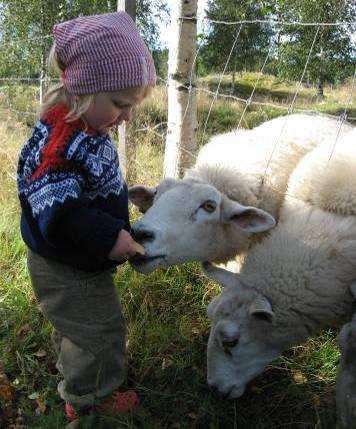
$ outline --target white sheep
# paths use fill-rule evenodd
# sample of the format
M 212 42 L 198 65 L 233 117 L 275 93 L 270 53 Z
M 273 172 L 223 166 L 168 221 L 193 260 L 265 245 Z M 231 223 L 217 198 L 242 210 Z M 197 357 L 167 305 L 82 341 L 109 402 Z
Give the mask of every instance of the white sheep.
M 222 394 L 231 398 L 236 398 L 242 395 L 248 382 L 263 370 L 268 363 L 286 349 L 302 342 L 310 336 L 327 327 L 341 325 L 345 319 L 349 319 L 355 309 L 351 290 L 355 295 L 356 263 L 356 168 L 355 131 L 348 133 L 330 152 L 330 145 L 322 145 L 306 155 L 291 176 L 285 199 L 281 208 L 279 222 L 275 229 L 249 252 L 238 275 L 206 264 L 206 274 L 224 286 L 222 293 L 211 302 L 208 308 L 208 315 L 213 322 L 208 345 L 208 383 Z M 356 348 L 348 341 L 341 340 L 343 358 L 337 397 L 340 418 L 347 428 L 354 428 L 351 417 L 356 415 L 356 355 L 351 352 Z M 346 330 L 350 338 L 356 338 L 355 325 L 347 325 Z
M 263 123 L 252 130 L 241 130 L 220 135 L 213 137 L 208 144 L 204 146 L 199 153 L 194 167 L 185 174 L 185 178 L 192 178 L 211 184 L 230 198 L 242 204 L 250 206 L 256 206 L 266 211 L 276 218 L 284 196 L 290 175 L 302 157 L 321 143 L 329 144 L 333 146 L 338 139 L 353 129 L 351 125 L 347 123 L 340 124 L 339 120 L 330 116 L 315 114 L 294 114 L 287 116 L 279 117 Z
M 253 242 L 260 239 L 263 232 L 270 229 L 276 223 L 268 213 L 278 219 L 280 206 L 283 200 L 289 176 L 303 155 L 324 141 L 333 146 L 339 136 L 352 129 L 351 125 L 344 123 L 341 129 L 338 119 L 323 115 L 294 114 L 271 120 L 251 130 L 240 130 L 215 137 L 200 151 L 195 167 L 188 171 L 183 180 L 177 181 L 170 179 L 164 181 L 156 188 L 146 188 L 138 185 L 129 189 L 129 196 L 131 201 L 146 213 L 140 221 L 134 224 L 133 229 L 136 239 L 144 245 L 147 257 L 133 260 L 134 268 L 146 274 L 156 268 L 194 260 L 224 262 L 234 258 L 236 254 L 246 252 Z
M 356 215 L 356 201 L 355 197 L 356 181 L 355 169 L 356 161 L 356 127 L 337 142 L 325 142 L 307 154 L 302 159 L 291 175 L 289 180 L 287 193 L 294 197 L 321 209 L 342 215 Z

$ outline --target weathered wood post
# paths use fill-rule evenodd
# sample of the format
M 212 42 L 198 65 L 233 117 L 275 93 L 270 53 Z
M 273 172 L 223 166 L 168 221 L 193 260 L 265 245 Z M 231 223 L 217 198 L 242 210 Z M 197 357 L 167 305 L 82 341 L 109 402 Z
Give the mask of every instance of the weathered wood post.
M 118 127 L 119 139 L 118 149 L 120 161 L 120 165 L 123 176 L 126 177 L 126 167 L 127 163 L 126 152 L 126 124 L 124 123 Z M 117 11 L 126 11 L 131 17 L 135 22 L 136 16 L 136 0 L 117 0 Z
M 196 55 L 197 23 L 197 0 L 177 0 L 172 7 L 172 22 L 170 30 L 171 36 L 169 50 L 168 73 L 168 123 L 164 164 L 164 177 L 179 177 L 189 167 L 194 163 L 196 151 L 197 116 L 196 89 L 195 63 Z

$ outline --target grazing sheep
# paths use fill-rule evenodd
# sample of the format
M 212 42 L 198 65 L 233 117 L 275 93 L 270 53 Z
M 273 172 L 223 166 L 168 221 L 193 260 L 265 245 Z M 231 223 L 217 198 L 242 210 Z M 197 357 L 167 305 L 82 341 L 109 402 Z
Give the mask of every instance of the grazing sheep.
M 335 148 L 330 159 L 330 146 L 323 145 L 308 153 L 292 174 L 277 226 L 263 241 L 250 250 L 238 275 L 213 266 L 207 263 L 205 269 L 207 275 L 224 286 L 222 293 L 211 302 L 208 308 L 208 315 L 213 322 L 208 345 L 208 383 L 223 395 L 234 399 L 242 395 L 248 382 L 262 371 L 269 362 L 290 346 L 298 344 L 326 327 L 339 326 L 350 318 L 355 309 L 352 294 L 355 294 L 356 264 L 356 186 L 351 187 L 356 181 L 356 170 L 355 131 L 344 137 Z M 355 319 L 341 332 L 340 341 L 342 356 L 341 371 L 337 392 L 339 416 L 347 428 L 354 428 L 356 408 L 356 356 L 355 352 L 356 328 Z
M 259 241 L 263 232 L 270 229 L 275 223 L 267 211 L 278 220 L 280 206 L 283 200 L 289 176 L 303 155 L 324 141 L 334 144 L 340 130 L 340 124 L 336 119 L 321 115 L 294 114 L 289 116 L 276 118 L 261 125 L 252 130 L 242 130 L 221 135 L 213 138 L 200 152 L 195 167 L 187 172 L 184 179 L 177 181 L 170 179 L 165 180 L 155 188 L 146 188 L 138 185 L 129 189 L 129 196 L 131 201 L 146 213 L 140 221 L 134 224 L 133 231 L 138 241 L 145 246 L 146 257 L 132 261 L 133 266 L 140 272 L 148 273 L 159 267 L 163 267 L 195 260 L 199 261 L 208 260 L 216 262 L 225 262 L 246 251 L 255 241 Z M 352 129 L 350 124 L 342 124 L 341 135 Z
M 356 218 L 350 217 L 344 218 L 312 208 L 301 202 L 294 202 L 287 214 L 289 222 L 280 221 L 278 225 L 264 241 L 251 249 L 238 275 L 216 267 L 211 267 L 206 270 L 209 277 L 214 279 L 224 286 L 223 292 L 208 305 L 208 316 L 213 321 L 208 348 L 208 382 L 222 394 L 233 398 L 241 395 L 249 381 L 264 370 L 265 365 L 289 347 L 300 343 L 324 328 L 331 326 L 339 326 L 351 316 L 353 309 L 353 302 L 349 288 L 356 275 Z

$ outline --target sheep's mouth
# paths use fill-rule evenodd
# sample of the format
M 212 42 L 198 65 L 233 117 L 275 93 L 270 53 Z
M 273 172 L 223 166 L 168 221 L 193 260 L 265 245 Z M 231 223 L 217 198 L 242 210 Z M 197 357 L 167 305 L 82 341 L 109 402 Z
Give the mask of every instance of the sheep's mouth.
M 147 264 L 158 259 L 164 259 L 165 257 L 165 255 L 146 256 L 144 255 L 137 255 L 131 258 L 130 259 L 130 263 L 131 263 L 136 266 Z
M 232 399 L 236 399 L 240 397 L 244 394 L 246 385 L 241 385 L 243 386 L 237 386 L 233 387 L 227 395 L 227 399 L 234 400 Z
M 130 263 L 135 270 L 143 274 L 149 274 L 155 270 L 156 269 L 167 266 L 166 265 L 166 255 L 157 255 L 153 256 L 136 256 L 130 259 Z

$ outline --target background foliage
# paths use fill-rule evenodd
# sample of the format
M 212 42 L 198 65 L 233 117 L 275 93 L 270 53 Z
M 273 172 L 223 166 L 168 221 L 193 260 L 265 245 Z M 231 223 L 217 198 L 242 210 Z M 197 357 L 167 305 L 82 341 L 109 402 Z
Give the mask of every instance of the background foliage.
M 253 429 L 328 429 L 336 427 L 334 391 L 339 355 L 336 340 L 337 331 L 327 331 L 303 344 L 288 351 L 269 365 L 263 373 L 252 382 L 243 397 L 236 401 L 226 401 L 215 396 L 208 388 L 206 381 L 206 347 L 209 331 L 209 323 L 205 314 L 208 303 L 219 291 L 218 286 L 204 279 L 198 264 L 187 264 L 141 277 L 127 263 L 119 268 L 116 283 L 121 298 L 127 324 L 128 354 L 128 386 L 134 385 L 141 397 L 141 407 L 137 414 L 115 418 L 83 418 L 80 428 L 102 428 L 223 429 L 228 428 Z M 26 267 L 26 249 L 19 233 L 19 211 L 15 180 L 18 152 L 31 131 L 38 106 L 39 83 L 0 80 L 0 400 L 0 428 L 62 429 L 67 423 L 56 387 L 60 377 L 55 367 L 56 357 L 50 342 L 51 327 L 38 308 L 30 283 Z M 285 113 L 295 93 L 315 33 L 316 27 L 253 25 L 243 27 L 226 74 L 221 81 L 219 76 L 230 52 L 237 27 L 210 24 L 199 37 L 200 49 L 198 87 L 215 91 L 219 84 L 220 93 L 232 92 L 247 99 L 255 88 L 252 104 L 244 112 L 242 128 L 251 128 L 267 120 Z M 104 12 L 117 9 L 115 0 L 25 0 L 0 0 L 0 78 L 39 77 L 45 56 L 52 41 L 49 36 L 53 24 L 78 15 Z M 319 31 L 305 79 L 296 99 L 295 108 L 339 115 L 347 109 L 350 117 L 356 117 L 356 102 L 349 103 L 355 63 L 355 53 L 349 33 L 353 30 L 351 23 L 344 32 L 334 26 Z M 156 87 L 151 97 L 138 108 L 128 136 L 128 184 L 155 185 L 162 176 L 167 114 L 167 95 L 165 85 Z M 209 2 L 208 17 L 219 20 L 268 19 L 319 21 L 355 20 L 355 7 L 343 0 L 217 0 Z M 212 93 L 198 91 L 198 139 L 201 146 L 211 135 L 235 129 L 246 106 L 235 98 L 218 97 L 212 105 Z M 161 46 L 158 34 L 160 20 L 167 20 L 167 3 L 163 0 L 137 0 L 137 22 L 152 51 L 161 76 L 166 78 L 167 50 Z M 267 71 L 262 77 L 258 72 L 270 45 L 272 52 Z M 318 84 L 324 91 L 324 100 L 318 98 Z M 134 221 L 140 214 L 131 208 L 131 217 Z
M 276 19 L 285 21 L 322 22 L 333 22 L 342 21 L 350 24 L 343 27 L 324 27 L 320 28 L 311 57 L 306 80 L 310 84 L 338 83 L 352 74 L 356 56 L 355 45 L 350 37 L 351 33 L 355 32 L 356 6 L 347 0 L 260 0 L 208 0 L 207 17 L 213 20 L 226 21 Z M 45 2 L 41 0 L 0 0 L 1 21 L 0 42 L 0 77 L 38 77 L 45 65 L 45 57 L 52 43 L 51 31 L 54 24 L 77 16 L 116 11 L 116 0 L 62 0 Z M 317 27 L 275 25 L 267 24 L 246 24 L 241 27 L 239 37 L 226 70 L 234 74 L 241 71 L 256 71 L 260 69 L 270 46 L 273 51 L 266 70 L 283 79 L 297 79 L 301 76 Z M 239 26 L 210 23 L 199 36 L 201 47 L 198 65 L 198 75 L 204 75 L 221 70 L 227 59 Z M 137 0 L 137 23 L 155 58 L 157 66 L 163 77 L 166 71 L 167 50 L 161 45 L 159 35 L 159 24 L 169 20 L 167 0 Z
M 50 47 L 53 41 L 51 35 L 54 24 L 82 15 L 90 15 L 116 11 L 117 5 L 115 0 L 69 0 L 47 1 L 39 0 L 1 0 L 2 28 L 0 34 L 0 53 L 2 60 L 0 64 L 0 76 L 6 77 L 19 76 L 38 77 Z M 157 49 L 158 36 L 158 25 L 159 19 L 167 19 L 167 6 L 164 0 L 137 0 L 137 22 L 144 38 L 152 50 Z

